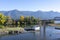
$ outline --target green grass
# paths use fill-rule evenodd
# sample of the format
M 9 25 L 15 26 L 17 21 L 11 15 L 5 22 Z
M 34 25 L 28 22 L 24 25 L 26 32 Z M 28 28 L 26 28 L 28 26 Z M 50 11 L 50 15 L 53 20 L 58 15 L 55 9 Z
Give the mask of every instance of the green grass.
M 0 29 L 3 29 L 5 27 L 2 25 L 0 25 Z
M 9 31 L 10 30 L 20 30 L 20 27 L 8 27 L 5 29 Z
M 24 28 L 18 27 L 6 27 L 2 29 L 0 29 L 0 33 L 2 31 L 13 31 L 18 30 L 18 31 Z

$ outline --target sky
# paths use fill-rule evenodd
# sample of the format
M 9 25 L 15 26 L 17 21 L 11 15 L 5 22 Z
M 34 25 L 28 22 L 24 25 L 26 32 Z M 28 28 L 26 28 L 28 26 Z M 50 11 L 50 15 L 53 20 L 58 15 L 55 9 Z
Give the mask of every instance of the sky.
M 5 11 L 12 10 L 16 9 L 22 11 L 36 11 L 40 10 L 45 11 L 56 11 L 60 12 L 60 0 L 0 0 L 0 11 L 5 10 Z

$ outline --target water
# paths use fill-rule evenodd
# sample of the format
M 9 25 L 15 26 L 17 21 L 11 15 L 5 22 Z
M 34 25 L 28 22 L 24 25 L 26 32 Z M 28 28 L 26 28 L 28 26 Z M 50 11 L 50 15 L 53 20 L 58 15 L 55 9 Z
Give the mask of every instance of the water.
M 40 31 L 35 31 L 35 32 L 27 32 L 27 33 L 18 34 L 18 35 L 7 35 L 7 36 L 2 36 L 0 37 L 0 40 L 43 40 L 42 34 L 44 34 L 42 33 L 43 30 L 42 30 L 42 28 L 41 28 L 41 33 L 40 33 Z M 46 40 L 60 40 L 60 30 L 54 29 L 54 27 L 48 26 L 46 27 L 46 37 L 45 38 L 46 38 Z M 41 35 L 40 34 L 41 34 Z M 42 38 L 42 39 L 41 39 Z

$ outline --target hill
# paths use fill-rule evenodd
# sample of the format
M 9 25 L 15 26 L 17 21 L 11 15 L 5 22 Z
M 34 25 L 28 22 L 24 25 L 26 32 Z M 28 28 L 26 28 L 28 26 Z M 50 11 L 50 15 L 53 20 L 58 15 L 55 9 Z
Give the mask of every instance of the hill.
M 37 18 L 39 17 L 41 19 L 53 19 L 55 17 L 60 17 L 60 13 L 59 12 L 47 11 L 49 12 L 37 11 L 23 11 L 15 10 L 11 10 L 9 11 L 0 11 L 0 13 L 2 13 L 7 16 L 11 16 L 11 18 L 15 19 L 19 19 L 21 15 L 22 16 L 33 16 Z

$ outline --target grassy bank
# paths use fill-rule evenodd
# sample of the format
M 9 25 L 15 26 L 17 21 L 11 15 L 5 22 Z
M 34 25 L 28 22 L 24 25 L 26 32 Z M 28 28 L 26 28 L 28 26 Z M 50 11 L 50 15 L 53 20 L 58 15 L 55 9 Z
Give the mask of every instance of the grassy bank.
M 9 33 L 9 31 L 17 31 L 24 32 L 24 28 L 18 27 L 6 27 L 4 28 L 0 28 L 0 35 L 4 35 Z
M 60 24 L 48 24 L 51 26 L 56 26 L 60 27 Z
M 18 27 L 6 27 L 1 29 L 0 27 L 0 31 L 7 31 L 14 30 L 12 31 L 17 30 L 22 30 L 24 28 Z

